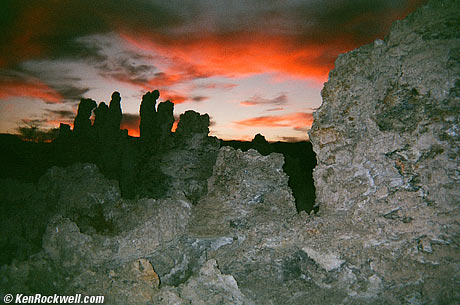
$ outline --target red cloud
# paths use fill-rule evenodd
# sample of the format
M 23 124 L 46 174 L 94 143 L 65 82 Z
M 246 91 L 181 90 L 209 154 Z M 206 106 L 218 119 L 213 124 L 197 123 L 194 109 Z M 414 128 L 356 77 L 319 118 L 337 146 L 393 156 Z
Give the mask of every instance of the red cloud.
M 326 63 L 324 59 L 324 53 L 331 53 L 331 46 L 319 45 L 299 46 L 293 37 L 260 33 L 210 34 L 194 38 L 189 35 L 169 37 L 154 33 L 137 31 L 136 33 L 129 33 L 123 30 L 119 35 L 131 45 L 141 49 L 151 51 L 165 58 L 169 58 L 174 64 L 169 72 L 182 70 L 186 66 L 190 71 L 186 75 L 191 79 L 213 75 L 230 76 L 242 76 L 259 73 L 270 72 L 278 72 L 301 77 L 315 78 L 321 80 L 326 80 L 328 72 L 333 66 L 334 57 L 328 58 Z M 334 46 L 332 52 L 336 55 L 353 47 L 345 39 Z
M 34 98 L 41 99 L 47 103 L 60 103 L 62 100 L 62 96 L 57 92 L 45 84 L 37 80 L 30 81 L 10 80 L 0 82 L 0 99 L 5 99 L 13 97 L 29 97 Z
M 307 128 L 311 127 L 313 120 L 313 115 L 310 113 L 297 112 L 299 113 L 294 113 L 285 115 L 273 116 L 261 116 L 244 120 L 233 122 L 236 126 L 240 128 L 251 127 L 271 127 L 275 128 L 284 127 L 291 127 L 296 130 L 303 130 Z

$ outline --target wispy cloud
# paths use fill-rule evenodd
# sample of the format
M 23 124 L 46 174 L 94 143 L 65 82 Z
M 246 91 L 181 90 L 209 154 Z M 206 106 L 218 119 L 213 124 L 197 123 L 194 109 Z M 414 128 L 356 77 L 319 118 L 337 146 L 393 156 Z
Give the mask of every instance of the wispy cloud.
M 238 121 L 232 123 L 238 128 L 256 127 L 273 128 L 286 127 L 290 127 L 298 131 L 302 131 L 307 128 L 311 127 L 313 121 L 313 117 L 311 113 L 298 112 L 289 114 L 276 116 L 261 116 Z
M 194 85 L 195 90 L 196 89 L 200 89 L 219 90 L 230 90 L 238 86 L 237 84 L 230 83 L 226 83 L 218 82 L 220 83 L 214 82 L 208 82 L 210 83 L 205 83 Z
M 24 97 L 40 99 L 49 104 L 57 103 L 61 103 L 63 98 L 58 92 L 41 81 L 40 79 L 29 76 L 23 73 L 0 73 L 0 99 L 6 99 L 16 97 Z
M 268 112 L 282 111 L 285 109 L 282 107 L 274 107 L 276 108 L 271 108 L 264 111 Z
M 209 97 L 207 96 L 195 96 L 191 97 L 191 100 L 195 102 L 201 102 L 209 99 Z
M 74 119 L 76 115 L 77 114 L 72 111 L 66 110 L 54 110 L 48 109 L 47 111 L 49 114 L 57 116 L 59 119 L 72 120 Z
M 273 105 L 280 106 L 288 104 L 288 98 L 286 93 L 281 93 L 281 94 L 271 99 L 263 98 L 259 96 L 254 96 L 251 98 L 247 100 L 240 102 L 240 105 L 244 106 L 248 106 L 269 105 Z

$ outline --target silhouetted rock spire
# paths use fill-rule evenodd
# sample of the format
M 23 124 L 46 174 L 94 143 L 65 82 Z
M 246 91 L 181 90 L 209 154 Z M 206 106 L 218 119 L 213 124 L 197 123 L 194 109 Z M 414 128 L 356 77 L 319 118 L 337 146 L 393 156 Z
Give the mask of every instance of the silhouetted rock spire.
M 78 107 L 78 111 L 74 121 L 74 129 L 73 131 L 75 136 L 80 137 L 86 137 L 90 135 L 91 129 L 91 122 L 90 118 L 92 110 L 97 106 L 95 100 L 82 98 Z
M 107 130 L 111 135 L 115 135 L 119 133 L 122 116 L 121 103 L 120 105 L 121 100 L 120 93 L 115 91 L 112 95 L 111 101 L 107 112 L 106 122 L 106 126 Z
M 157 119 L 158 126 L 158 130 L 160 137 L 161 141 L 168 137 L 171 133 L 171 130 L 175 120 L 174 117 L 173 113 L 174 109 L 174 105 L 171 101 L 167 100 L 168 101 L 163 102 L 158 105 Z
M 140 116 L 141 118 L 139 127 L 140 131 L 140 137 L 143 139 L 150 139 L 154 138 L 155 133 L 156 121 L 156 117 L 157 115 L 155 107 L 156 105 L 156 101 L 160 95 L 158 90 L 151 91 L 153 92 L 148 92 L 142 97 L 142 101 L 140 107 Z
M 203 133 L 208 134 L 209 132 L 210 119 L 208 114 L 199 115 L 201 114 L 192 110 L 189 110 L 182 114 L 181 113 L 176 133 L 176 134 L 181 136 L 193 134 L 198 133 Z
M 106 125 L 109 107 L 103 102 L 101 102 L 98 107 L 94 110 L 95 118 L 93 125 L 93 127 L 95 130 L 98 137 L 101 138 L 104 136 L 105 132 L 104 132 Z

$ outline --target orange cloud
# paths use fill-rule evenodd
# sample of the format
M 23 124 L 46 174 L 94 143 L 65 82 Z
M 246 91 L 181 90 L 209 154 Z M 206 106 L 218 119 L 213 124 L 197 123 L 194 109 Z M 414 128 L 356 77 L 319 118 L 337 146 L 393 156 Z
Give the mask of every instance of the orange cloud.
M 331 53 L 331 45 L 298 45 L 295 37 L 262 33 L 248 33 L 218 34 L 210 33 L 206 34 L 200 33 L 200 37 L 181 36 L 169 37 L 145 31 L 132 32 L 120 31 L 120 36 L 131 45 L 137 48 L 150 51 L 165 58 L 169 58 L 173 65 L 168 73 L 173 73 L 182 70 L 185 65 L 194 72 L 187 76 L 202 77 L 210 75 L 231 76 L 235 77 L 268 72 L 278 72 L 304 78 L 314 78 L 325 81 L 328 73 L 333 66 L 334 57 L 324 60 L 324 53 Z M 336 43 L 332 51 L 336 55 L 353 47 L 345 40 Z
M 238 128 L 255 127 L 275 128 L 284 127 L 291 127 L 296 130 L 302 131 L 307 129 L 311 127 L 313 120 L 313 115 L 310 113 L 297 112 L 299 113 L 294 113 L 285 115 L 273 116 L 261 116 L 233 122 Z
M 62 96 L 57 92 L 51 88 L 47 85 L 37 80 L 29 81 L 9 80 L 0 82 L 0 99 L 5 99 L 13 97 L 29 97 L 34 98 L 41 99 L 47 103 L 60 103 L 62 100 Z

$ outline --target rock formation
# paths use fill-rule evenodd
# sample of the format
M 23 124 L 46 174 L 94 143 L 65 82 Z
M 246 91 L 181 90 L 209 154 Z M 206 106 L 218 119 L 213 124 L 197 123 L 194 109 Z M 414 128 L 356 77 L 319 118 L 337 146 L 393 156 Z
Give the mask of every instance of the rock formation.
M 142 101 L 140 107 L 140 117 L 141 117 L 139 129 L 140 129 L 140 135 L 141 139 L 152 139 L 155 137 L 157 124 L 156 118 L 157 114 L 156 109 L 156 101 L 160 95 L 158 90 L 151 91 L 153 92 L 148 92 L 142 97 Z
M 114 92 L 112 95 L 106 117 L 106 129 L 108 133 L 108 135 L 112 137 L 116 137 L 120 132 L 120 126 L 122 118 L 122 116 L 121 103 L 120 105 L 121 99 L 120 95 L 118 92 Z
M 208 114 L 201 115 L 193 110 L 189 110 L 184 113 L 180 115 L 179 122 L 175 133 L 179 136 L 187 136 L 193 134 L 199 133 L 208 134 L 209 132 L 210 119 Z
M 103 102 L 102 101 L 94 111 L 95 117 L 93 125 L 93 127 L 95 130 L 96 134 L 98 138 L 103 138 L 105 135 L 105 129 L 107 124 L 107 120 L 109 107 Z
M 96 104 L 95 100 L 82 98 L 78 107 L 77 115 L 74 121 L 74 128 L 73 132 L 76 137 L 86 137 L 90 136 L 91 130 L 91 122 L 90 117 L 93 109 L 96 108 Z
M 267 155 L 271 153 L 273 151 L 268 142 L 263 135 L 257 133 L 251 142 L 253 148 L 263 155 Z
M 59 130 L 59 134 L 58 138 L 69 138 L 71 135 L 71 126 L 67 124 L 61 123 L 60 124 Z
M 173 113 L 174 111 L 174 105 L 171 101 L 167 100 L 167 101 L 160 103 L 159 102 L 157 114 L 158 126 L 158 132 L 160 139 L 161 143 L 162 142 L 171 135 L 171 130 L 175 121 Z
M 158 89 L 151 92 L 147 92 L 142 98 L 142 101 L 140 107 L 140 115 L 141 119 L 139 128 L 140 130 L 140 137 L 145 142 L 149 142 L 156 145 L 157 144 L 162 145 L 170 137 L 172 128 L 174 121 L 174 117 L 173 113 L 174 109 L 174 104 L 169 100 L 158 104 L 156 108 L 156 102 L 160 95 Z
M 460 177 L 460 119 L 460 9 L 458 1 L 432 1 L 404 20 L 396 23 L 387 37 L 339 57 L 322 91 L 323 105 L 314 115 L 315 120 L 310 135 L 318 160 L 314 175 L 320 214 L 317 223 L 323 223 L 330 232 L 335 228 L 339 233 L 326 233 L 320 238 L 306 240 L 312 255 L 325 257 L 326 253 L 335 253 L 342 261 L 341 269 L 344 277 L 348 277 L 349 297 L 362 298 L 368 302 L 373 298 L 383 303 L 440 304 L 452 304 L 460 300 L 460 294 L 454 287 L 460 283 L 460 225 Z
M 296 213 L 291 192 L 287 186 L 287 176 L 282 172 L 283 157 L 279 154 L 262 156 L 253 150 L 247 153 L 225 147 L 220 150 L 206 194 L 195 206 L 183 195 L 177 192 L 168 198 L 159 200 L 149 199 L 128 200 L 121 198 L 115 182 L 105 179 L 94 165 L 78 164 L 65 169 L 53 168 L 41 180 L 38 188 L 40 196 L 37 200 L 50 203 L 53 208 L 43 236 L 43 250 L 24 262 L 14 262 L 0 270 L 2 280 L 0 290 L 12 293 L 49 293 L 72 294 L 78 292 L 90 295 L 105 295 L 107 304 L 167 304 L 173 300 L 188 304 L 256 304 L 255 300 L 265 303 L 271 299 L 280 301 L 291 295 L 291 290 L 300 288 L 304 280 L 290 277 L 289 285 L 283 285 L 290 267 L 282 265 L 283 256 L 292 251 L 293 241 L 288 239 L 285 246 L 279 243 L 288 236 L 277 234 Z M 267 293 L 266 288 L 270 283 L 279 287 Z M 234 257 L 240 257 L 240 263 L 235 264 Z M 271 261 L 281 261 L 275 265 L 266 264 Z M 79 201 L 78 194 L 87 194 Z

